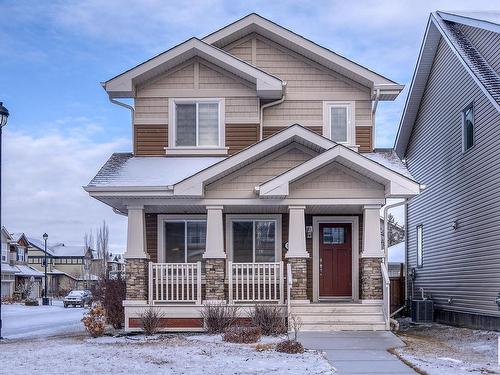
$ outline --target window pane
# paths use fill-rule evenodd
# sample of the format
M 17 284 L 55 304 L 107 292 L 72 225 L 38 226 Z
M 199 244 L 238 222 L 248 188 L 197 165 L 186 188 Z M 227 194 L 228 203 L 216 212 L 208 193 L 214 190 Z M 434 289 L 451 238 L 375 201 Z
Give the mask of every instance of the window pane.
M 233 262 L 253 262 L 253 222 L 233 222 Z
M 202 254 L 204 253 L 206 244 L 206 222 L 187 222 L 187 262 L 196 262 L 202 260 Z
M 473 146 L 474 142 L 474 124 L 473 111 L 473 107 L 468 107 L 464 112 L 464 144 L 465 150 L 467 150 Z
M 274 221 L 255 221 L 255 262 L 275 262 L 276 233 L 276 226 Z
M 332 140 L 338 142 L 347 142 L 347 107 L 331 107 L 331 130 Z
M 165 242 L 165 261 L 168 263 L 185 263 L 185 222 L 165 222 L 164 224 L 165 232 L 164 230 Z
M 176 146 L 196 146 L 196 104 L 176 104 Z
M 419 268 L 423 266 L 423 228 L 421 225 L 417 226 L 417 267 Z
M 198 106 L 198 126 L 199 136 L 198 141 L 200 146 L 218 146 L 218 128 L 219 124 L 218 115 L 218 103 L 200 103 Z
M 324 227 L 323 230 L 323 243 L 326 244 L 344 244 L 345 242 L 345 228 L 341 227 Z

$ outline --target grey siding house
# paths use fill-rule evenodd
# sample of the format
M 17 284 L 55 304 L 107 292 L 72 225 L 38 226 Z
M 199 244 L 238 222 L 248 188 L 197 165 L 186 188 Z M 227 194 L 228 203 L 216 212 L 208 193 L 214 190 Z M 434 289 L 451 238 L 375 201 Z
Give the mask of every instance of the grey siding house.
M 414 281 L 408 283 L 408 297 L 420 298 L 422 291 L 434 300 L 436 321 L 452 324 L 500 330 L 500 308 L 498 299 L 500 292 L 500 30 L 500 13 L 491 12 L 455 13 L 438 12 L 431 13 L 395 145 L 396 153 L 404 160 L 411 174 L 427 188 L 409 202 L 407 212 L 407 246 L 408 272 L 415 272 Z

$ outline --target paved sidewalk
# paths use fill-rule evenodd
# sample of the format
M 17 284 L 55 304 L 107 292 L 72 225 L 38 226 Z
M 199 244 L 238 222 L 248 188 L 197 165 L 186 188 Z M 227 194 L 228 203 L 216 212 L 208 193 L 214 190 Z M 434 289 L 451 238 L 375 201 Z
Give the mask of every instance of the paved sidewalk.
M 320 332 L 313 332 L 305 331 L 299 333 L 299 339 L 307 349 L 315 349 L 325 352 L 329 361 L 336 369 L 339 374 L 416 374 L 416 372 L 387 351 L 387 349 L 404 346 L 404 343 L 391 332 L 377 331 L 373 332 L 369 331 L 346 331 L 334 332 L 330 331 Z

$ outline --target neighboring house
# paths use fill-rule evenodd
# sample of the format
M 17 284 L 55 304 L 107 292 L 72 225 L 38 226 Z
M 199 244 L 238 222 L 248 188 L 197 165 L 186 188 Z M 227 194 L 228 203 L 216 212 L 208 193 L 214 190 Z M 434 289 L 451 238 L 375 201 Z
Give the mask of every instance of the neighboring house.
M 112 279 L 123 278 L 124 278 L 125 264 L 125 260 L 123 256 L 123 254 L 117 254 L 109 253 L 108 256 L 107 265 L 107 269 L 108 277 Z
M 381 246 L 380 210 L 388 198 L 409 198 L 419 193 L 420 187 L 393 152 L 377 152 L 374 148 L 375 111 L 380 100 L 392 101 L 404 87 L 256 14 L 251 14 L 201 39 L 192 38 L 102 84 L 113 103 L 119 98 L 133 98 L 133 153 L 114 153 L 85 189 L 92 196 L 128 217 L 126 260 L 127 297 L 124 302 L 127 330 L 140 329 L 140 313 L 154 304 L 165 314 L 162 323 L 168 329 L 202 330 L 204 325 L 199 311 L 202 304 L 216 302 L 251 306 L 256 303 L 290 304 L 291 311 L 302 318 L 304 329 L 354 329 L 384 330 L 389 328 L 387 268 Z
M 2 288 L 1 297 L 12 297 L 16 292 L 21 297 L 25 297 L 38 298 L 40 294 L 41 280 L 43 274 L 32 267 L 28 266 L 27 257 L 28 240 L 23 233 L 10 233 L 2 226 L 1 250 L 2 270 Z M 25 296 L 23 293 L 28 285 L 31 285 L 30 294 Z
M 431 13 L 396 141 L 395 149 L 399 156 L 405 159 L 409 170 L 416 179 L 427 186 L 421 195 L 410 201 L 407 210 L 407 230 L 408 272 L 415 270 L 414 288 L 409 282 L 409 295 L 420 296 L 421 289 L 434 300 L 437 321 L 467 326 L 500 329 L 500 311 L 497 299 L 500 295 L 500 193 L 499 189 L 500 155 L 500 12 L 452 13 L 438 12 Z
M 85 246 L 69 246 L 62 243 L 52 245 L 47 245 L 47 254 L 48 296 L 57 296 L 65 294 L 70 290 L 76 288 L 89 288 L 91 284 L 97 281 L 97 276 L 92 273 L 92 262 L 94 251 L 91 249 L 85 249 Z M 39 240 L 31 237 L 29 238 L 28 259 L 28 263 L 43 273 L 45 272 L 45 249 L 43 240 Z

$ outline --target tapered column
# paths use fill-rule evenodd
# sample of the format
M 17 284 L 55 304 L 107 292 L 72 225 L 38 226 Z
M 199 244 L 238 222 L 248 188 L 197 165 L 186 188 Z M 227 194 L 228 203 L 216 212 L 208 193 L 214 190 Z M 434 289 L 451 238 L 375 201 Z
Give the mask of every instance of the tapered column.
M 381 265 L 384 255 L 381 246 L 380 217 L 380 205 L 369 205 L 363 207 L 363 247 L 360 260 L 361 286 L 361 299 L 366 300 L 379 300 L 383 298 L 382 283 Z
M 128 206 L 128 213 L 127 248 L 124 255 L 126 271 L 126 296 L 127 300 L 147 300 L 148 290 L 147 291 L 148 279 L 147 271 L 148 267 L 148 257 L 145 246 L 145 229 L 144 206 Z
M 206 249 L 203 255 L 205 262 L 205 270 L 206 286 L 205 299 L 207 302 L 214 301 L 225 301 L 225 263 L 226 254 L 224 249 L 223 224 L 223 206 L 207 206 L 207 222 Z
M 307 295 L 307 259 L 309 258 L 309 254 L 306 249 L 305 222 L 305 206 L 289 206 L 289 227 L 288 250 L 286 256 L 288 262 L 291 266 L 292 278 L 291 299 L 297 302 L 308 302 Z

